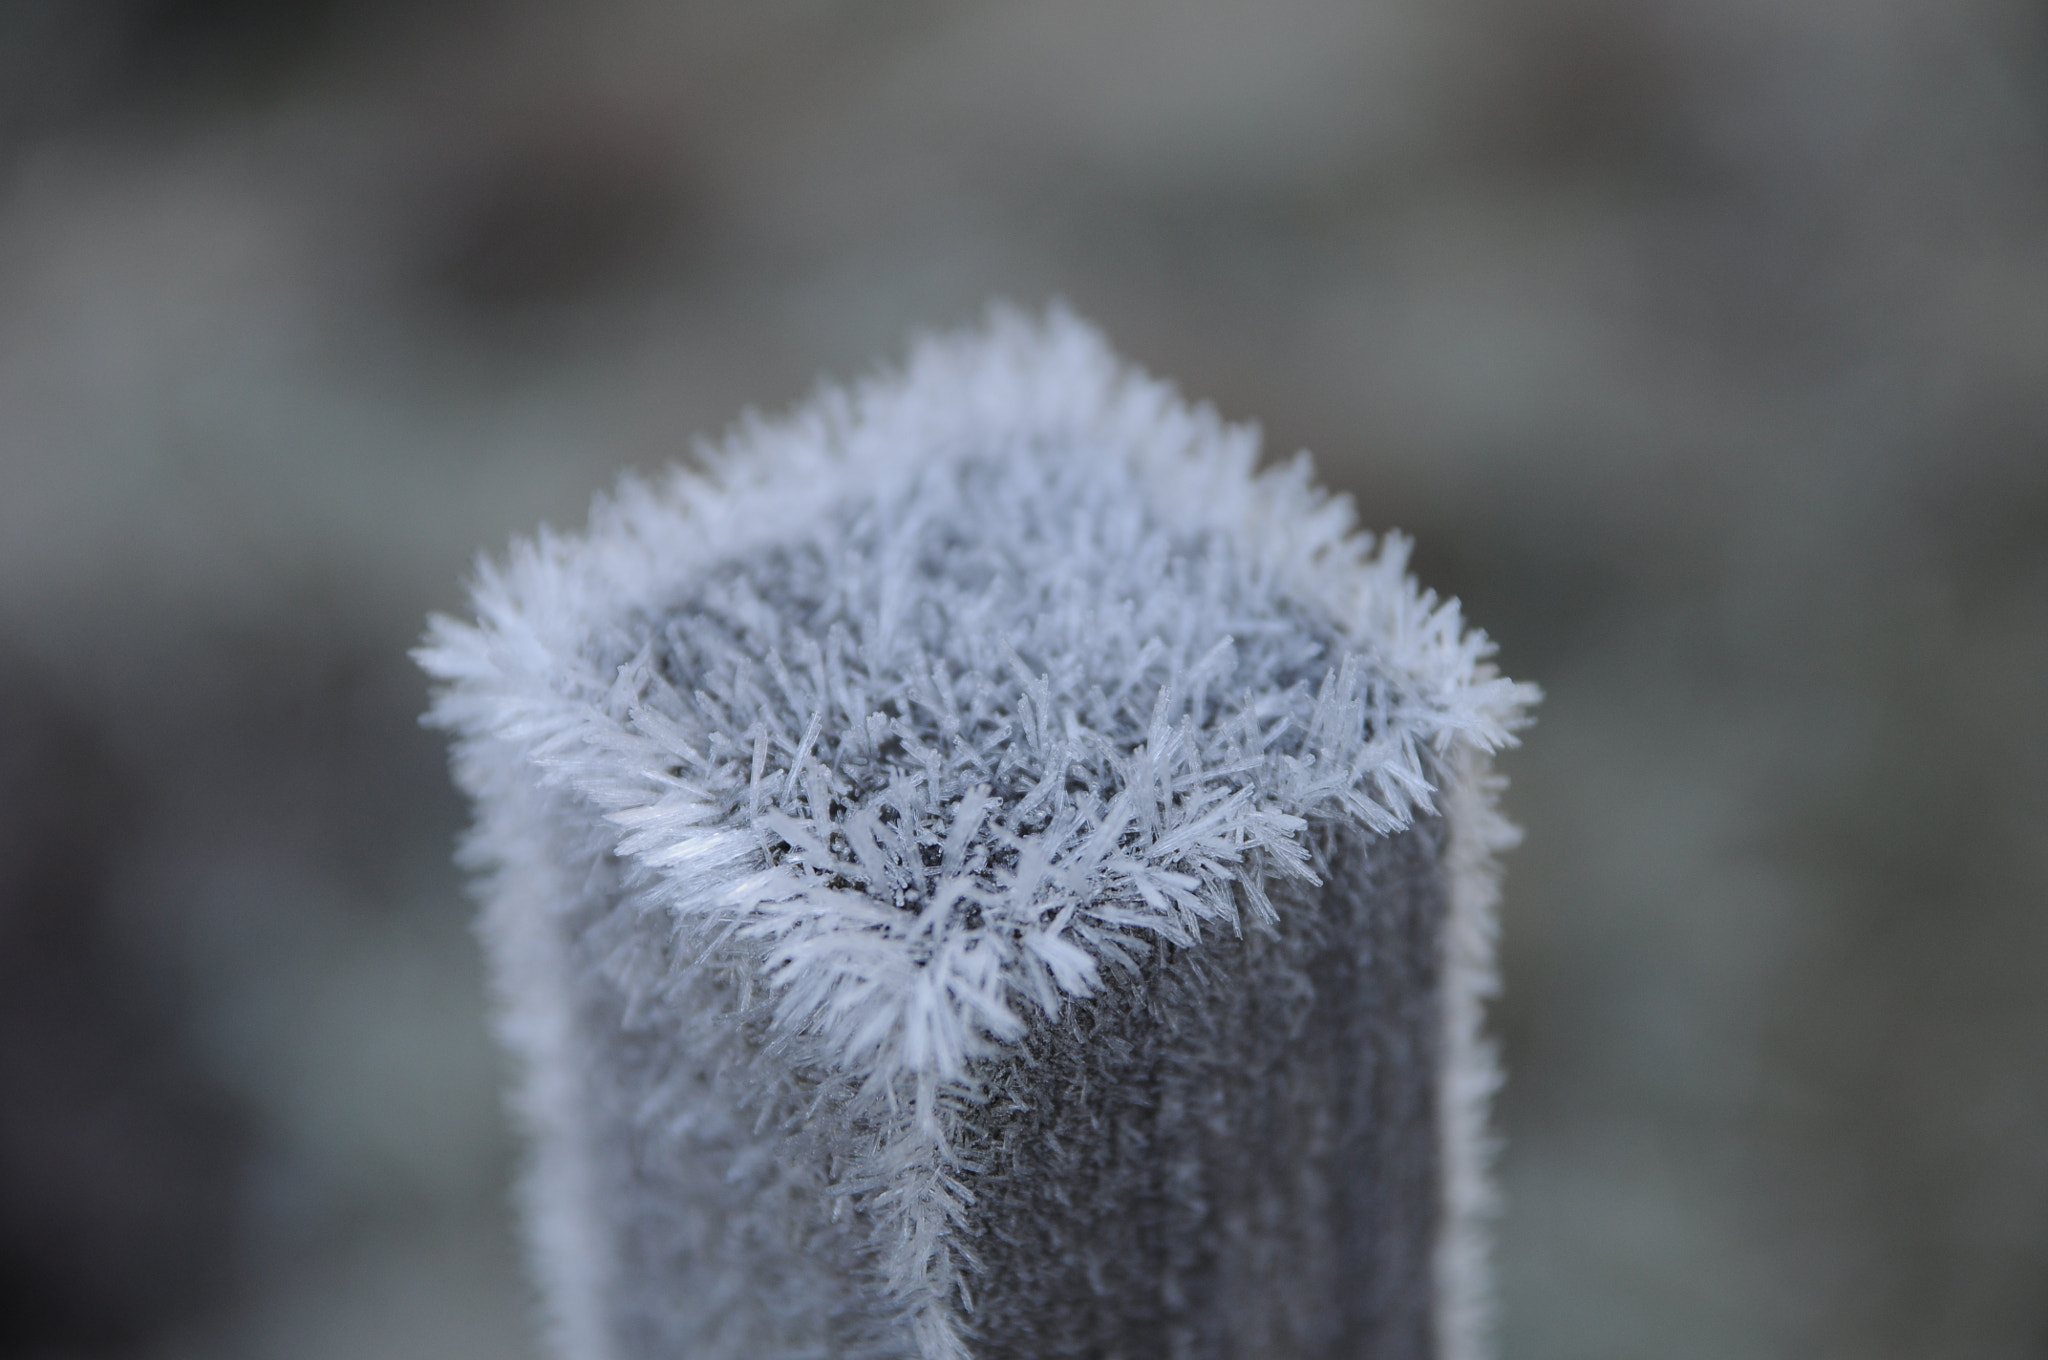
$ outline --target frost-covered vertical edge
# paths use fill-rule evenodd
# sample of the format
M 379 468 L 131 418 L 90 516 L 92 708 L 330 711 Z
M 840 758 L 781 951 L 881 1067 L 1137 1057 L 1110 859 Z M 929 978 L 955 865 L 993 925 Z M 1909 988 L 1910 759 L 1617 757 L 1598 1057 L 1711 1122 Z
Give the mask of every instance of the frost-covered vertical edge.
M 561 819 L 530 780 L 521 751 L 506 743 L 474 739 L 460 744 L 457 760 L 460 781 L 475 799 L 479 818 L 466 837 L 460 860 L 477 875 L 482 908 L 476 929 L 486 954 L 497 1038 L 515 1070 L 506 1098 L 525 1162 L 515 1186 L 543 1331 L 556 1355 L 581 1360 L 611 1360 L 613 1349 L 604 1311 L 612 1274 L 611 1241 L 602 1224 L 588 1117 L 592 1099 L 583 1079 L 562 915 L 580 899 L 577 885 L 567 881 L 554 824 Z
M 1491 1226 L 1499 1205 L 1492 1171 L 1499 1143 L 1490 1121 L 1490 1105 L 1502 1079 L 1496 1044 L 1486 1031 L 1486 1007 L 1499 991 L 1497 960 L 1500 871 L 1497 856 L 1520 841 L 1520 832 L 1498 810 L 1505 779 L 1494 772 L 1488 752 L 1461 742 L 1446 759 L 1442 799 L 1448 833 L 1445 868 L 1448 912 L 1444 927 L 1443 1023 L 1445 1056 L 1438 1094 L 1443 1213 L 1434 1259 L 1438 1360 L 1487 1360 L 1493 1353 L 1493 1286 L 1491 1274 Z

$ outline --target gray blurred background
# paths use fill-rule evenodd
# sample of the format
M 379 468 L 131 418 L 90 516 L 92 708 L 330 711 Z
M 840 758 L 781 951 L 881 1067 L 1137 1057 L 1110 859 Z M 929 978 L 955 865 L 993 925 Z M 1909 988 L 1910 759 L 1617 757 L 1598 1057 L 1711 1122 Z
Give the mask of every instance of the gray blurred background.
M 430 609 L 457 610 L 472 555 L 544 520 L 568 527 L 621 468 L 656 468 L 749 406 L 784 406 L 822 373 L 858 374 L 916 328 L 972 321 L 990 296 L 1067 299 L 1139 361 L 1266 430 L 1271 454 L 1308 446 L 1370 524 L 1418 535 L 1417 568 L 1497 637 L 1505 668 L 1548 689 L 1539 725 L 1506 764 L 1528 842 L 1509 862 L 1501 1330 L 1507 1357 L 2048 1357 L 2048 12 L 2038 0 L 775 0 L 695 4 L 632 0 L 8 0 L 0 9 L 0 1356 L 520 1359 L 534 1353 L 503 1197 L 510 1160 L 452 840 L 462 820 L 406 649 Z

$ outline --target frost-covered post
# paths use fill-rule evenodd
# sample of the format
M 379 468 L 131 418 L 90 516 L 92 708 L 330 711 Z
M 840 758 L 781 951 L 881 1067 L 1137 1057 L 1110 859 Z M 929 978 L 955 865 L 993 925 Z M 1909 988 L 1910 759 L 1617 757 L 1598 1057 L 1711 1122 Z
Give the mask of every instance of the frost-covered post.
M 1057 311 L 919 345 L 904 369 L 738 430 L 695 471 L 621 487 L 579 536 L 542 535 L 481 572 L 474 624 L 436 618 L 419 660 L 441 683 L 431 720 L 456 735 L 456 774 L 477 805 L 465 856 L 480 878 L 501 1035 L 522 1068 L 515 1106 L 530 1141 L 524 1219 L 557 1350 L 567 1360 L 733 1357 L 1356 1357 L 1473 1360 L 1483 1351 L 1486 1103 L 1496 1078 L 1480 1015 L 1492 984 L 1493 853 L 1512 837 L 1495 813 L 1488 755 L 1510 739 L 1534 693 L 1495 674 L 1484 638 L 1406 575 L 1404 543 L 1353 533 L 1349 504 L 1315 490 L 1304 460 L 1255 475 L 1256 437 L 1120 364 L 1091 329 Z

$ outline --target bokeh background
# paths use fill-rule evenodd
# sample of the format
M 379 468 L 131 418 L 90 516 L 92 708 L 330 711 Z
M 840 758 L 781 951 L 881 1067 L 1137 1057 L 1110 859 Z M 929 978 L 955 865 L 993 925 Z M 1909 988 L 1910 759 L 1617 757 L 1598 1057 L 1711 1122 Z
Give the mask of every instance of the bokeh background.
M 523 1359 L 530 1311 L 502 1198 L 510 1164 L 466 903 L 448 852 L 462 819 L 407 651 L 429 609 L 457 610 L 473 556 L 544 520 L 569 527 L 618 471 L 688 456 L 691 438 L 896 353 L 911 330 L 974 320 L 990 297 L 1069 300 L 1139 361 L 1266 430 L 1270 454 L 1307 446 L 1371 525 L 1415 533 L 1418 569 L 1497 637 L 1506 669 L 1547 688 L 1540 724 L 1506 763 L 1527 844 L 1509 862 L 1500 1331 L 1508 1359 L 2048 1356 L 2048 13 L 2037 0 L 581 0 L 7 0 L 0 8 L 0 1356 Z

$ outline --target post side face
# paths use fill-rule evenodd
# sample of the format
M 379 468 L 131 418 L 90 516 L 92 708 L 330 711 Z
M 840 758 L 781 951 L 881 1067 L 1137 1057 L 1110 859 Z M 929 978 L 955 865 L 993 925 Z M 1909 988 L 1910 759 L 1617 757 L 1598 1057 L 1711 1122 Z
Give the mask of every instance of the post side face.
M 966 1159 L 979 1165 L 968 1245 L 977 1263 L 972 1329 L 987 1360 L 1064 1357 L 1313 1360 L 1429 1360 L 1433 1352 L 1432 1254 L 1441 1211 L 1437 1085 L 1441 1052 L 1442 826 L 1434 819 L 1390 838 L 1323 824 L 1314 831 L 1323 884 L 1276 891 L 1278 931 L 1208 938 L 1192 950 L 1160 946 L 1133 973 L 1109 966 L 1100 992 L 1027 1038 L 1020 1052 L 989 1072 L 989 1099 L 970 1114 Z
M 803 1078 L 763 1054 L 761 1026 L 726 969 L 675 967 L 676 933 L 662 914 L 639 911 L 611 865 L 591 865 L 591 893 L 577 911 L 564 917 L 562 944 L 571 961 L 588 1099 L 586 1141 L 613 1268 L 603 1298 L 611 1360 L 656 1360 L 913 1354 L 913 1349 L 878 1296 L 854 1215 L 835 1212 L 830 1172 L 860 1130 L 845 1123 L 833 1102 L 813 1110 Z

